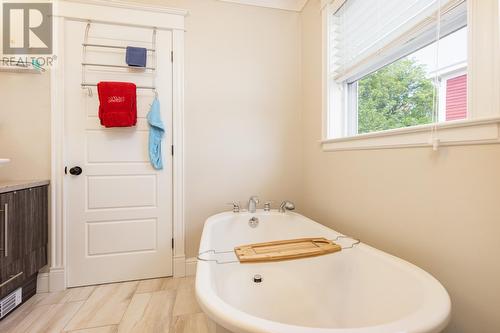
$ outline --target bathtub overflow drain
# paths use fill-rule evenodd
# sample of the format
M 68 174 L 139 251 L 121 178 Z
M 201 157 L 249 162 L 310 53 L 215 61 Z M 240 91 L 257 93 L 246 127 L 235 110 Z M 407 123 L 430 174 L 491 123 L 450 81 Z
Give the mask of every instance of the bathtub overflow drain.
M 259 223 L 259 219 L 256 217 L 252 217 L 249 221 L 249 225 L 251 228 L 255 228 L 257 227 Z
M 258 274 L 256 274 L 255 276 L 254 274 L 253 281 L 256 283 L 261 283 L 262 281 L 262 276 Z

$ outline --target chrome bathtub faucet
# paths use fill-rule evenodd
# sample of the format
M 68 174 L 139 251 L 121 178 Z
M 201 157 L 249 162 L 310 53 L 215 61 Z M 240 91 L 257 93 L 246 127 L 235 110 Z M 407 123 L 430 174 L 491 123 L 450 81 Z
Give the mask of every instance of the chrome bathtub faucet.
M 293 202 L 286 200 L 282 202 L 279 208 L 279 212 L 284 213 L 288 210 L 290 211 L 295 209 L 295 206 Z
M 259 202 L 259 200 L 257 196 L 251 196 L 248 203 L 248 212 L 253 213 L 255 213 L 257 208 L 257 206 Z

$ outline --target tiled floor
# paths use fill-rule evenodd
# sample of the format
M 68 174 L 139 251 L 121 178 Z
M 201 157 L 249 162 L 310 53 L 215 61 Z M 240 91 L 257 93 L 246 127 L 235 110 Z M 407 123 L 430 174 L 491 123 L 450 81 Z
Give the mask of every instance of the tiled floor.
M 69 289 L 65 291 L 53 293 L 41 293 L 34 296 L 0 323 L 0 333 L 58 333 L 63 332 L 86 333 L 126 333 L 130 332 L 159 333 L 165 332 L 174 333 L 208 333 L 206 318 L 197 304 L 194 293 L 194 277 L 176 279 L 166 278 L 111 284 Z

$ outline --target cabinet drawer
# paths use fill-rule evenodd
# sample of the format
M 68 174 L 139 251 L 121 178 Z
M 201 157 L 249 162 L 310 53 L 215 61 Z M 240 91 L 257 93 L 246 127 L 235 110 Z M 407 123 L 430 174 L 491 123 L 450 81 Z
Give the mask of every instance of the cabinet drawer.
M 0 298 L 5 296 L 19 287 L 22 283 L 26 277 L 23 270 L 24 266 L 22 260 L 15 260 L 17 261 L 2 262 L 2 269 L 0 275 Z

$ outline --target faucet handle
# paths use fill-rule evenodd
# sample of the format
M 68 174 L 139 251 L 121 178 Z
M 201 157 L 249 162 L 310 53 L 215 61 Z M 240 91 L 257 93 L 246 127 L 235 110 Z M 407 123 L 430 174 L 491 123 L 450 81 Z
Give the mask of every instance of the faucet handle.
M 279 210 L 281 213 L 285 213 L 287 210 L 290 211 L 295 209 L 295 206 L 293 202 L 286 200 L 281 203 Z
M 264 211 L 269 212 L 271 209 L 271 205 L 273 201 L 266 201 L 264 204 Z
M 240 211 L 240 203 L 235 201 L 234 201 L 230 203 L 227 203 L 227 205 L 232 205 L 233 207 L 233 213 L 239 213 Z

